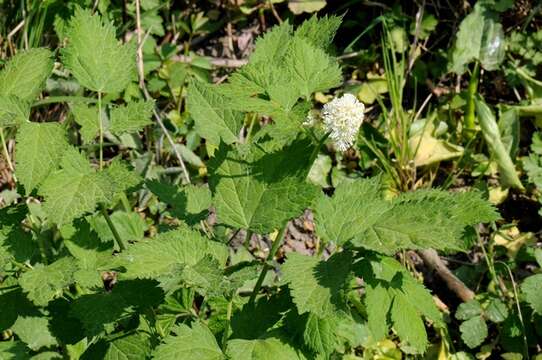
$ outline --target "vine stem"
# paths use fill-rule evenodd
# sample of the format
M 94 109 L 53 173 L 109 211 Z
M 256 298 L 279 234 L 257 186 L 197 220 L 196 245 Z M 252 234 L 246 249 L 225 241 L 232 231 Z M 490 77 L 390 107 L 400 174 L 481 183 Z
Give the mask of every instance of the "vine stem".
M 120 252 L 125 251 L 126 247 L 117 230 L 111 218 L 108 213 L 106 208 L 102 205 L 101 208 L 101 212 L 105 219 L 110 229 L 119 248 Z
M 2 127 L 0 127 L 0 139 L 2 143 L 2 147 L 4 156 L 6 160 L 8 166 L 12 174 L 14 180 L 17 181 L 16 177 L 15 176 L 15 170 L 12 162 L 10 156 L 5 139 L 4 133 Z
M 262 285 L 266 275 L 270 267 L 269 262 L 272 261 L 278 250 L 287 230 L 288 224 L 290 222 L 286 222 L 286 223 L 279 233 L 274 241 L 271 249 L 263 265 L 262 271 L 261 271 L 256 283 L 249 300 L 249 304 L 253 304 L 258 293 Z
M 102 109 L 102 97 L 101 92 L 98 92 L 98 109 L 99 131 L 99 169 L 102 170 L 103 168 L 103 130 Z

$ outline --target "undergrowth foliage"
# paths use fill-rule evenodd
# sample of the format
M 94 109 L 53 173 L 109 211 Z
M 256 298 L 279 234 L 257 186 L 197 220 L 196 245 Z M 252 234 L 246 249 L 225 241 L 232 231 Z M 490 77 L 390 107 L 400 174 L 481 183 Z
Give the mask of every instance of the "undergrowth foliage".
M 212 154 L 209 166 L 209 186 L 189 185 L 179 188 L 156 181 L 145 181 L 121 158 L 103 159 L 103 138 L 139 132 L 150 123 L 154 103 L 120 94 L 136 79 L 136 49 L 132 43 L 122 45 L 116 38 L 116 29 L 99 16 L 78 8 L 64 30 L 65 45 L 57 59 L 87 91 L 87 97 L 67 100 L 72 117 L 67 122 L 29 122 L 30 111 L 52 70 L 54 55 L 49 49 L 33 49 L 15 56 L 0 71 L 0 127 L 17 127 L 16 176 L 29 200 L 0 210 L 0 330 L 12 330 L 16 340 L 0 343 L 0 358 L 26 358 L 34 355 L 113 359 L 324 359 L 336 354 L 347 354 L 395 335 L 406 353 L 423 354 L 428 347 L 428 326 L 444 335 L 447 327 L 428 290 L 392 255 L 402 250 L 431 248 L 445 252 L 466 251 L 475 241 L 474 225 L 499 219 L 497 212 L 478 192 L 452 193 L 439 190 L 416 191 L 389 199 L 380 177 L 343 181 L 330 196 L 305 180 L 328 133 L 304 125 L 314 93 L 339 86 L 342 81 L 341 69 L 330 51 L 340 17 L 311 18 L 296 29 L 287 22 L 272 29 L 259 40 L 248 64 L 233 74 L 225 84 L 211 85 L 194 78 L 189 84 L 187 105 L 199 134 Z M 200 224 L 213 206 L 220 226 L 268 235 L 275 239 L 269 262 L 233 262 L 229 247 Z M 275 279 L 272 260 L 289 221 L 308 208 L 314 209 L 316 231 L 323 243 L 317 257 L 290 253 Z M 172 208 L 171 213 L 182 221 L 182 225 L 170 228 L 157 227 L 154 236 L 144 237 L 147 225 L 127 203 L 127 195 L 144 186 Z M 253 114 L 269 116 L 274 123 L 241 134 L 246 122 L 255 121 Z M 483 321 L 479 314 L 465 316 L 461 331 L 467 332 Z M 535 291 L 537 278 L 523 285 L 528 296 Z M 337 250 L 328 257 L 322 251 L 327 244 L 335 244 Z M 533 296 L 533 308 L 540 314 L 540 302 Z M 80 141 L 72 135 L 76 129 Z

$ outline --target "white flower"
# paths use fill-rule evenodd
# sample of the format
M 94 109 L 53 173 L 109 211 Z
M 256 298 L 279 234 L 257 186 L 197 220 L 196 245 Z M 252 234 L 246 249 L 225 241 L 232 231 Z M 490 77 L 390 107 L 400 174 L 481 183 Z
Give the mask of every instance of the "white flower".
M 335 98 L 331 101 L 323 106 L 322 112 L 322 116 L 325 129 L 330 133 L 330 138 L 333 142 L 336 148 L 340 151 L 345 151 L 352 146 L 356 139 L 360 127 L 363 121 L 365 106 L 353 95 L 348 93 L 339 98 Z

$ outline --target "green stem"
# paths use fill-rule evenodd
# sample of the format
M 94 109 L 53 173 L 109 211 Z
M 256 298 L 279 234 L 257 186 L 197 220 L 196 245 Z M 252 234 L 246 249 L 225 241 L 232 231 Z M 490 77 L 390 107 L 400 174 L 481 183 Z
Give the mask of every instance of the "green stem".
M 229 338 L 230 334 L 230 322 L 232 313 L 233 303 L 233 296 L 229 298 L 227 309 L 225 329 L 224 330 L 222 340 L 222 349 L 224 349 L 225 350 L 228 338 Z
M 279 248 L 283 238 L 287 230 L 288 222 L 286 223 L 274 241 L 271 249 L 263 265 L 263 267 L 253 290 L 249 300 L 249 304 L 253 304 L 266 276 L 267 272 L 271 266 L 269 264 L 270 260 L 271 262 Z
M 14 167 L 12 162 L 10 156 L 5 139 L 4 135 L 3 128 L 0 127 L 0 138 L 2 145 L 3 153 L 9 168 L 12 174 L 14 180 L 17 181 L 16 177 L 15 176 Z
M 119 248 L 120 253 L 126 249 L 126 247 L 110 217 L 105 207 L 102 204 L 101 208 L 101 212 L 105 219 L 110 229 Z
M 476 62 L 470 78 L 469 83 L 467 95 L 467 103 L 464 124 L 464 132 L 467 139 L 472 139 L 475 129 L 475 98 L 477 91 L 479 80 L 479 75 L 480 69 L 479 64 L 480 63 Z
M 102 109 L 102 97 L 101 92 L 98 92 L 98 110 L 99 132 L 99 169 L 102 170 L 103 168 L 103 130 Z

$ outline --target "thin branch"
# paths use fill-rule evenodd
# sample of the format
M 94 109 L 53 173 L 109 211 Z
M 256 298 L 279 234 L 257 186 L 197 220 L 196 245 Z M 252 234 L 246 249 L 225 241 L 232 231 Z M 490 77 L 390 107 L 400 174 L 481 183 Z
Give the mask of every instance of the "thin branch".
M 435 250 L 431 249 L 419 251 L 420 255 L 426 265 L 437 273 L 441 279 L 445 282 L 448 288 L 452 291 L 464 302 L 471 300 L 475 297 L 475 293 L 464 284 L 460 279 L 456 277 L 444 263 Z
M 144 74 L 143 56 L 142 49 L 143 45 L 140 8 L 140 0 L 136 0 L 136 24 L 138 69 L 139 81 L 139 85 L 143 92 L 147 101 L 152 99 L 145 85 Z M 187 183 L 191 182 L 189 174 L 187 170 L 183 159 L 173 139 L 169 133 L 155 107 L 153 109 L 153 114 L 156 121 L 159 125 L 162 131 L 166 137 L 181 167 L 185 179 Z

